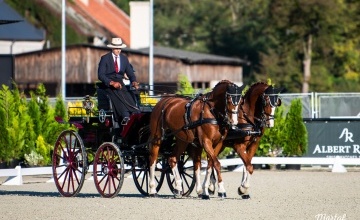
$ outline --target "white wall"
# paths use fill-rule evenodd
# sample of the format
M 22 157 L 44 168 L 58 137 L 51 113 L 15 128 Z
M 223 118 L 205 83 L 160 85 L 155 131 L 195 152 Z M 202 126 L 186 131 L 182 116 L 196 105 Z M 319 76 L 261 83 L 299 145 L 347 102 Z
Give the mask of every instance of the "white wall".
M 128 4 L 130 4 L 130 41 L 131 43 L 130 48 L 134 49 L 145 48 L 149 47 L 150 43 L 150 7 L 150 2 L 140 2 L 132 1 Z
M 42 50 L 44 45 L 45 41 L 18 41 L 14 42 L 10 41 L 0 41 L 0 54 L 16 54 L 29 52 L 33 51 Z

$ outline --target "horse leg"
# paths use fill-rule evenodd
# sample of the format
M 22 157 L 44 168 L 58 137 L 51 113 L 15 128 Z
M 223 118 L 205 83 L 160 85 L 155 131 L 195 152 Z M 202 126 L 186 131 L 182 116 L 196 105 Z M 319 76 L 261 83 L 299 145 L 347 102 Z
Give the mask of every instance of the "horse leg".
M 186 150 L 188 143 L 182 141 L 178 138 L 176 138 L 176 144 L 174 148 L 173 147 L 173 151 L 171 154 L 168 159 L 168 162 L 174 176 L 175 185 L 173 195 L 174 193 L 175 198 L 181 198 L 183 193 L 183 189 L 181 176 L 177 165 L 177 161 L 180 155 Z
M 236 151 L 242 160 L 244 164 L 243 168 L 243 172 L 241 184 L 239 188 L 238 189 L 238 194 L 244 199 L 249 199 L 250 197 L 248 191 L 250 187 L 250 176 L 253 172 L 253 165 L 251 164 L 251 160 L 254 155 L 256 151 L 256 149 L 251 146 L 255 146 L 257 145 L 253 143 L 248 147 L 249 151 L 246 150 L 246 145 L 242 144 L 238 145 L 235 146 Z
M 209 159 L 209 157 L 208 157 L 208 161 L 205 176 L 204 181 L 202 185 L 202 193 L 201 198 L 204 199 L 210 199 L 209 192 L 210 179 L 213 171 L 213 165 L 212 160 Z M 198 194 L 199 196 L 200 198 L 200 194 Z
M 224 150 L 223 142 L 221 141 L 218 143 L 217 143 L 214 149 L 214 156 L 213 160 L 214 164 L 214 167 L 216 171 L 218 182 L 219 189 L 218 192 L 218 197 L 222 198 L 226 198 L 226 193 L 224 185 L 224 182 L 222 181 L 221 170 L 221 165 L 217 157 L 220 153 L 220 152 Z M 212 175 L 212 179 L 211 177 L 213 184 L 216 180 L 214 175 Z
M 157 161 L 159 148 L 160 146 L 161 145 L 153 143 L 150 148 L 149 159 L 150 168 L 149 169 L 149 196 L 152 197 L 157 197 L 156 185 L 155 180 L 155 172 Z
M 216 181 L 215 173 L 212 167 L 212 171 L 210 177 L 210 184 L 208 188 L 209 193 L 210 195 L 214 195 L 215 191 L 215 187 L 216 183 L 217 179 Z
M 189 145 L 188 148 L 188 152 L 191 157 L 193 160 L 194 169 L 196 184 L 196 193 L 197 193 L 199 197 L 202 193 L 203 192 L 201 182 L 201 158 L 202 148 L 198 146 Z
M 250 185 L 250 175 L 248 170 L 243 165 L 243 174 L 241 184 L 239 188 L 238 189 L 238 194 L 244 199 L 250 199 L 250 196 L 248 192 Z
M 214 163 L 214 167 L 217 175 L 218 181 L 218 197 L 222 198 L 226 198 L 227 197 L 226 192 L 224 185 L 224 183 L 222 179 L 221 170 L 221 165 L 217 158 L 218 157 L 214 157 L 213 159 Z
M 212 147 L 212 143 L 210 139 L 206 139 L 203 143 L 204 143 L 204 148 L 207 153 L 208 157 L 208 162 L 207 173 L 211 174 L 212 170 L 212 166 L 215 170 L 217 175 L 218 181 L 218 186 L 219 188 L 218 193 L 218 197 L 225 198 L 226 196 L 226 192 L 224 186 L 224 185 L 221 174 L 221 165 Z M 205 184 L 204 183 L 205 194 L 205 196 L 203 192 L 203 198 L 208 199 L 205 197 L 209 194 L 208 189 L 210 182 L 210 176 L 212 175 L 208 175 Z M 217 149 L 221 148 L 222 144 L 223 143 L 219 143 L 215 149 Z
M 175 198 L 181 198 L 182 196 L 182 181 L 180 173 L 178 169 L 177 163 L 177 159 L 176 156 L 170 156 L 168 160 L 168 162 L 172 171 L 173 176 L 174 174 L 174 178 L 175 184 L 173 194 L 174 194 Z

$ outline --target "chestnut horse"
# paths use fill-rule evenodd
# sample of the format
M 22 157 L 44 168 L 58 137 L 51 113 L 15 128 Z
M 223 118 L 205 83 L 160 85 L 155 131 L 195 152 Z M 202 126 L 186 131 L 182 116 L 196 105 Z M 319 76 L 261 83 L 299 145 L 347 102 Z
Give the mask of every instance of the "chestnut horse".
M 232 124 L 237 122 L 237 110 L 243 87 L 239 87 L 233 83 L 227 80 L 223 80 L 216 85 L 211 92 L 198 96 L 192 100 L 178 96 L 164 97 L 156 104 L 152 112 L 150 122 L 150 154 L 149 158 L 150 166 L 149 196 L 157 196 L 154 176 L 156 163 L 162 140 L 174 136 L 177 141 L 168 160 L 171 169 L 175 180 L 174 192 L 175 197 L 182 197 L 182 180 L 177 167 L 177 161 L 180 155 L 186 150 L 189 145 L 202 146 L 200 147 L 191 147 L 197 157 L 193 156 L 195 176 L 200 176 L 201 160 L 201 153 L 203 148 L 212 162 L 218 175 L 218 182 L 223 184 L 220 172 L 220 164 L 214 152 L 214 148 L 218 145 L 222 145 L 222 142 Z M 196 184 L 200 185 L 198 181 Z
M 262 136 L 266 127 L 274 127 L 274 115 L 276 107 L 281 105 L 281 100 L 278 96 L 282 89 L 275 88 L 272 86 L 262 82 L 259 82 L 252 85 L 245 94 L 240 103 L 238 114 L 238 124 L 236 129 L 230 130 L 227 137 L 224 142 L 222 148 L 215 148 L 214 151 L 217 156 L 226 146 L 232 146 L 233 148 L 242 160 L 244 164 L 244 170 L 240 187 L 238 188 L 238 192 L 244 200 L 250 198 L 248 193 L 250 176 L 253 172 L 253 167 L 251 161 L 255 154 Z M 211 166 L 212 167 L 211 161 L 209 161 L 210 165 L 208 167 L 203 185 L 204 190 L 209 187 L 214 190 L 214 180 L 209 180 L 212 172 Z M 222 193 L 218 196 L 224 196 Z M 210 192 L 213 193 L 212 189 Z

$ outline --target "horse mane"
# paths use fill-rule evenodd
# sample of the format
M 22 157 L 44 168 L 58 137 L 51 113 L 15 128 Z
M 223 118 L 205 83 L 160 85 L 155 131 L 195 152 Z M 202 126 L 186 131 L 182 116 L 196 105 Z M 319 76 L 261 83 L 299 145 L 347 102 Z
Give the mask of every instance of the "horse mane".
M 224 79 L 226 80 L 222 80 L 217 83 L 214 88 L 220 84 L 226 83 L 230 84 L 228 83 L 233 83 L 231 81 Z
M 246 92 L 244 96 L 244 97 L 248 97 L 253 91 L 256 86 L 260 84 L 264 85 L 265 86 L 269 86 L 267 83 L 263 82 L 259 81 L 261 82 L 256 82 L 251 85 Z

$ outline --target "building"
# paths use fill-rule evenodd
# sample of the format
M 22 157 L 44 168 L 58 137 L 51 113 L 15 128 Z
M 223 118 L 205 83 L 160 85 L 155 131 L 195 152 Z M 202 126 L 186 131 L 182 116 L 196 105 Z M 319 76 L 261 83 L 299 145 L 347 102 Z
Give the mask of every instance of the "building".
M 45 41 L 45 30 L 36 28 L 25 20 L 14 10 L 10 7 L 2 0 L 0 0 L 0 20 L 5 21 L 20 21 L 13 23 L 0 26 L 0 54 L 16 54 L 38 50 L 43 49 Z
M 175 92 L 177 88 L 178 76 L 182 74 L 186 75 L 195 88 L 203 89 L 211 87 L 220 80 L 227 79 L 242 85 L 242 66 L 247 63 L 240 59 L 197 53 L 175 49 L 162 47 L 154 47 L 154 85 L 155 93 L 171 93 Z M 43 50 L 20 54 L 14 56 L 14 79 L 20 89 L 26 91 L 34 89 L 40 81 L 45 85 L 50 96 L 55 96 L 60 93 L 61 81 L 61 48 L 54 48 Z M 77 97 L 95 93 L 95 83 L 98 79 L 97 74 L 98 63 L 101 56 L 109 51 L 109 48 L 90 45 L 73 45 L 66 48 L 66 72 L 67 96 Z M 149 58 L 148 49 L 136 50 L 125 48 L 122 51 L 129 59 L 135 69 L 138 81 L 145 84 L 149 84 Z

